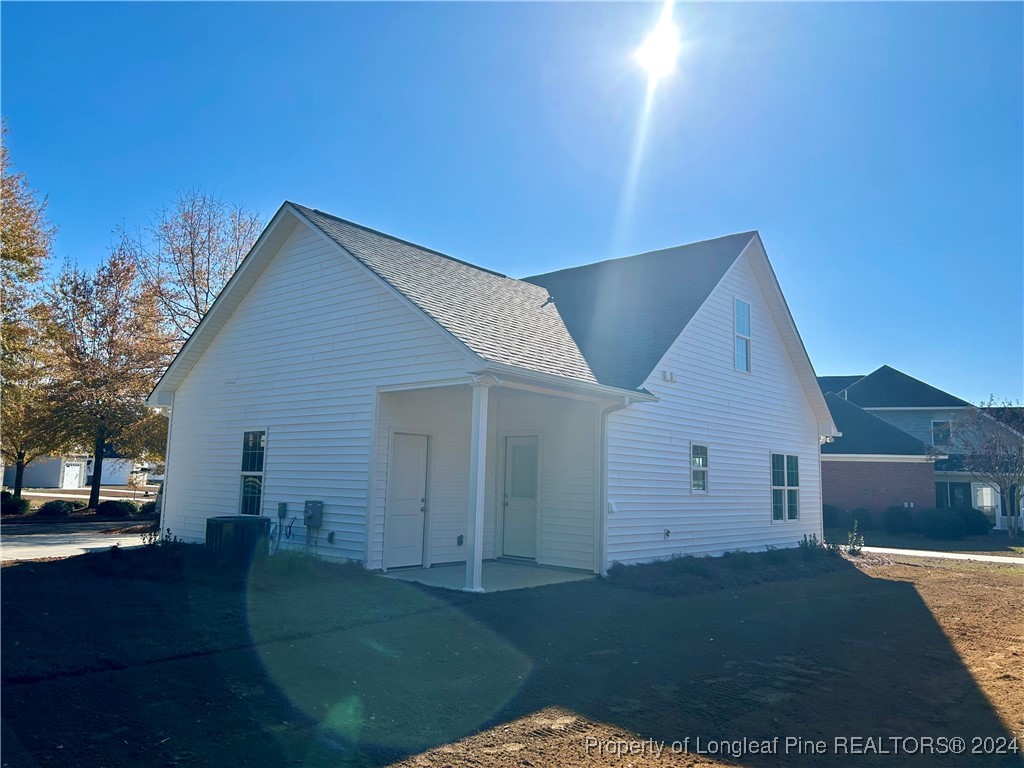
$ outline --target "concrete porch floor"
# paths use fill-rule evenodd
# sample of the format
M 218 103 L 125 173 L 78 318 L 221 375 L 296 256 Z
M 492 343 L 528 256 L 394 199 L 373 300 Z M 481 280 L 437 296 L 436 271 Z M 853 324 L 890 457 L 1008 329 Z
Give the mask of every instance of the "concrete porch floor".
M 541 566 L 528 563 L 516 563 L 504 561 L 485 561 L 482 565 L 482 585 L 485 592 L 492 592 L 521 589 L 552 584 L 580 581 L 594 578 L 594 574 L 589 572 Z M 388 578 L 416 582 L 435 587 L 458 590 L 464 589 L 466 581 L 466 569 L 464 563 L 455 563 L 423 568 L 391 571 L 385 574 Z

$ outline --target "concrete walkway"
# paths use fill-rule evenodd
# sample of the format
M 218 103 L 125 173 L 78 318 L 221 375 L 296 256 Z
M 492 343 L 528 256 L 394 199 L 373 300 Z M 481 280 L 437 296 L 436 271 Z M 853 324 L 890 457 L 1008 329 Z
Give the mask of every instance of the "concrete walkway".
M 958 560 L 967 560 L 1024 566 L 1024 557 L 1005 556 L 968 553 L 962 553 L 922 550 L 899 549 L 863 546 L 862 551 L 868 553 L 883 555 L 917 557 Z
M 0 525 L 0 561 L 33 560 L 47 558 L 61 558 L 79 555 L 91 551 L 108 549 L 116 544 L 121 547 L 142 546 L 142 540 L 139 534 L 116 535 L 102 533 L 103 530 L 125 527 L 134 523 L 130 521 L 104 522 L 23 523 L 8 525 Z
M 503 561 L 484 561 L 482 565 L 482 587 L 487 592 L 514 590 L 559 583 L 585 580 L 595 578 L 594 574 L 590 572 Z M 430 586 L 456 590 L 464 589 L 466 568 L 463 563 L 431 566 L 430 567 L 388 571 L 385 575 L 390 578 L 421 583 Z

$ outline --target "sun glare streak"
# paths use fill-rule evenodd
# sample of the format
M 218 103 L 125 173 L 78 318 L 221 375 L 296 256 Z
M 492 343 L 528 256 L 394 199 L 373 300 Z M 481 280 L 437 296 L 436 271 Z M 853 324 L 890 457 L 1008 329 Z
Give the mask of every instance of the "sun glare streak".
M 648 76 L 646 92 L 643 107 L 639 115 L 612 242 L 614 253 L 618 256 L 631 225 L 637 191 L 654 101 L 654 96 L 660 81 L 675 71 L 677 59 L 682 49 L 678 30 L 673 22 L 673 1 L 668 0 L 664 5 L 655 27 L 634 54 L 635 60 Z

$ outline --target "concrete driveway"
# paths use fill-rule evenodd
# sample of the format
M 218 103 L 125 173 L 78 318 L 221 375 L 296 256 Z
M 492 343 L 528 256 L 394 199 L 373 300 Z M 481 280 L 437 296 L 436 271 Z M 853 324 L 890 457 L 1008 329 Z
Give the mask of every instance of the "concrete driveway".
M 122 547 L 139 546 L 143 543 L 139 534 L 114 535 L 101 533 L 106 530 L 134 524 L 129 521 L 116 522 L 93 522 L 27 523 L 0 524 L 0 561 L 28 560 L 69 557 L 92 551 L 107 549 L 117 544 Z

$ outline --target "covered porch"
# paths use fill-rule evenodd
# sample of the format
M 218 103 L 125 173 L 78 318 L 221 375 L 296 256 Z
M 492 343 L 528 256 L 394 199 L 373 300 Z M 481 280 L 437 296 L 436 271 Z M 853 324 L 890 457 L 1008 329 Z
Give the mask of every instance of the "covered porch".
M 604 489 L 602 440 L 604 412 L 615 401 L 604 395 L 526 384 L 485 374 L 468 381 L 383 388 L 378 391 L 371 492 L 373 496 L 367 567 L 427 584 L 478 591 L 518 588 L 588 577 L 602 570 Z

